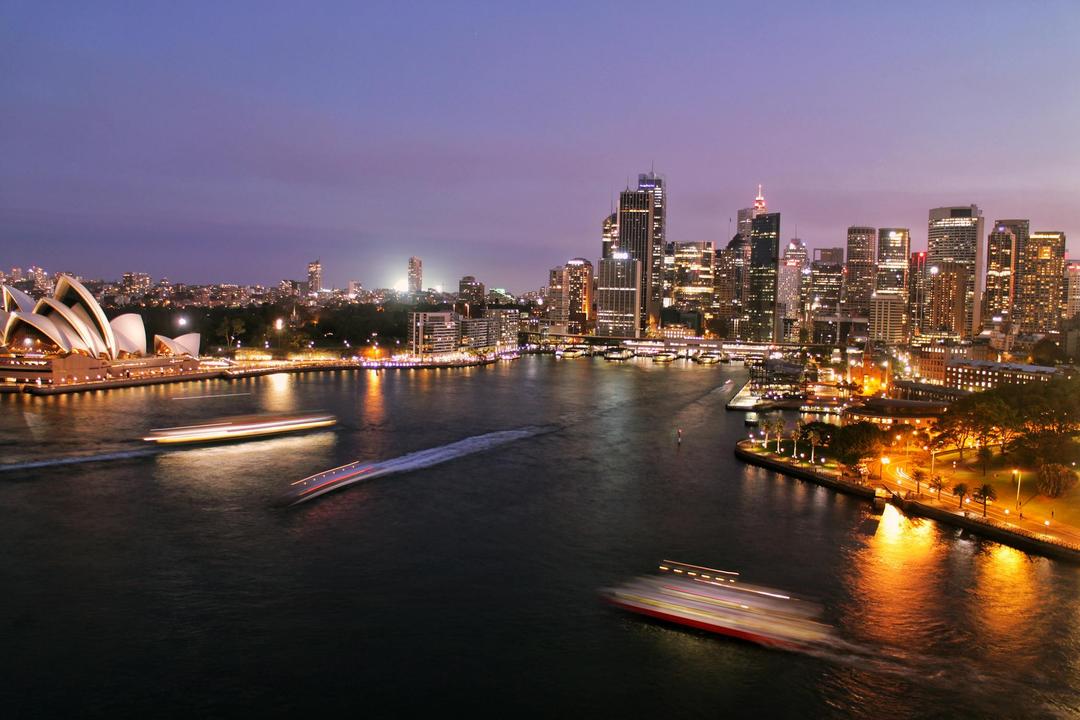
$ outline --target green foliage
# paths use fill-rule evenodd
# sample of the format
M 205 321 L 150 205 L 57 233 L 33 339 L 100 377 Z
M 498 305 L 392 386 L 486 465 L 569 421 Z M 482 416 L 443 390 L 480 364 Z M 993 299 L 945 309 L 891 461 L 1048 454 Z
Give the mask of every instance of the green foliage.
M 833 427 L 828 445 L 830 455 L 843 465 L 855 465 L 863 458 L 879 455 L 886 446 L 890 437 L 888 433 L 879 429 L 875 424 L 867 422 L 861 422 L 837 428 Z
M 998 498 L 995 488 L 989 484 L 984 484 L 974 490 L 973 495 L 975 500 L 982 503 L 983 507 L 983 516 L 985 517 L 987 513 L 987 505 L 988 501 L 994 501 Z
M 1070 468 L 1064 465 L 1056 463 L 1047 463 L 1039 466 L 1036 481 L 1037 488 L 1040 494 L 1052 499 L 1058 498 L 1077 484 L 1077 473 Z
M 952 495 L 959 497 L 959 506 L 963 507 L 963 501 L 968 491 L 968 487 L 966 483 L 957 483 L 952 488 Z
M 940 501 L 941 492 L 945 485 L 944 481 L 941 475 L 935 475 L 929 480 L 928 487 L 936 493 L 938 501 Z
M 1049 337 L 1044 337 L 1033 345 L 1029 359 L 1033 364 L 1047 366 L 1053 366 L 1066 360 L 1065 353 L 1057 343 Z

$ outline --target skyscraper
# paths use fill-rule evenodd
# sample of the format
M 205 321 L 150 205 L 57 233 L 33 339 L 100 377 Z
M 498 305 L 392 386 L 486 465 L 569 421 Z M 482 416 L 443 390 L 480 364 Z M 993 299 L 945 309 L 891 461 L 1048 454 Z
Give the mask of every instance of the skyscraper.
M 575 334 L 583 334 L 591 330 L 593 280 L 591 262 L 582 258 L 574 258 L 564 265 L 551 269 L 548 294 L 550 304 L 549 319 L 564 332 Z
M 673 307 L 683 312 L 691 312 L 712 313 L 712 299 L 714 287 L 714 247 L 712 242 L 673 242 Z
M 640 262 L 642 275 L 641 310 L 639 319 L 642 324 L 642 331 L 659 326 L 663 292 L 664 239 L 666 215 L 666 198 L 663 180 L 654 173 L 640 175 L 637 189 L 627 189 L 620 193 L 618 216 L 618 248 Z
M 958 262 L 943 262 L 930 266 L 928 273 L 928 305 L 924 322 L 923 334 L 957 338 L 964 336 L 967 332 L 967 293 L 970 271 L 967 264 Z
M 836 255 L 826 253 L 826 260 L 817 259 L 812 262 L 810 268 L 810 308 L 813 318 L 828 317 L 838 315 L 840 306 L 843 282 L 843 272 L 844 268 L 842 262 L 829 262 L 836 259 Z
M 928 265 L 933 266 L 951 262 L 958 263 L 966 268 L 965 310 L 966 326 L 962 334 L 969 337 L 977 332 L 981 321 L 981 303 L 985 274 L 985 258 L 983 238 L 983 218 L 981 210 L 975 205 L 934 208 L 929 211 L 928 236 Z
M 808 266 L 806 246 L 798 239 L 792 239 L 787 246 L 779 266 L 778 279 L 778 295 L 777 302 L 780 326 L 780 339 L 798 341 L 799 322 L 802 318 L 803 282 L 803 272 Z
M 599 263 L 597 282 L 597 335 L 609 337 L 640 337 L 641 325 L 641 263 L 628 252 L 620 250 L 612 251 L 611 257 L 601 259 Z
M 320 260 L 316 260 L 308 263 L 308 289 L 309 293 L 316 294 L 322 290 L 322 266 Z
M 1021 260 L 1030 232 L 1030 219 L 1002 219 L 995 222 L 995 227 L 1004 227 L 1013 232 L 1016 238 L 1016 245 L 1014 253 L 1014 277 L 1013 282 L 1014 292 L 1013 301 L 1014 305 L 1013 314 L 1015 314 L 1016 292 L 1019 287 L 1019 278 L 1022 271 Z
M 923 331 L 928 296 L 927 283 L 927 270 L 926 259 L 928 254 L 924 251 L 911 253 L 909 258 L 908 281 L 909 285 L 908 304 L 908 329 L 911 335 L 918 335 Z
M 875 289 L 876 294 L 888 293 L 902 296 L 906 305 L 908 287 L 908 269 L 910 249 L 910 231 L 906 228 L 881 228 L 878 232 L 878 256 Z
M 847 257 L 844 276 L 843 305 L 848 315 L 859 317 L 868 317 L 871 296 L 874 290 L 875 278 L 875 242 L 877 230 L 873 227 L 861 226 L 850 226 L 847 231 Z
M 766 213 L 755 216 L 752 222 L 749 274 L 749 295 L 747 304 L 748 324 L 748 340 L 760 342 L 775 342 L 778 338 L 778 326 L 776 310 L 780 228 L 780 213 Z
M 485 286 L 473 276 L 463 276 L 459 282 L 458 302 L 468 307 L 462 309 L 462 314 L 471 317 L 479 317 L 486 302 Z
M 409 258 L 408 263 L 408 289 L 410 293 L 417 293 L 421 292 L 423 288 L 422 279 L 422 260 L 418 257 L 414 256 Z
M 602 222 L 602 248 L 601 257 L 604 258 L 610 257 L 612 252 L 618 248 L 618 212 L 609 214 Z
M 1080 313 L 1080 262 L 1072 262 L 1067 265 L 1066 270 L 1066 294 L 1065 307 L 1063 319 L 1070 320 Z
M 1018 291 L 1019 300 L 1016 316 L 1022 332 L 1045 334 L 1059 330 L 1064 293 L 1064 261 L 1066 241 L 1065 233 L 1057 231 L 1032 232 L 1025 245 L 1024 252 L 1020 259 L 1021 268 Z
M 986 276 L 982 318 L 985 326 L 996 318 L 1003 320 L 1011 319 L 1015 293 L 1017 254 L 1017 236 L 1014 228 L 998 222 L 988 236 Z

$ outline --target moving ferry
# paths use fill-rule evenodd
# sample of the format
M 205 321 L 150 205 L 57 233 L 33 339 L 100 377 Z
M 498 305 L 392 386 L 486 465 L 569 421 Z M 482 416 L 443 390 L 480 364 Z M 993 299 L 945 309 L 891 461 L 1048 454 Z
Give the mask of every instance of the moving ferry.
M 601 595 L 609 603 L 624 610 L 659 620 L 748 641 L 768 647 L 796 651 L 811 650 L 836 643 L 833 628 L 820 620 L 821 609 L 815 604 L 794 598 L 784 591 L 743 583 L 738 573 L 665 560 L 661 563 L 657 574 L 638 577 L 618 587 L 602 590 Z
M 329 427 L 336 424 L 337 418 L 333 415 L 322 413 L 310 413 L 298 415 L 253 415 L 229 417 L 202 424 L 151 430 L 143 440 L 159 444 L 175 444 L 221 442 L 258 437 L 263 437 Z
M 677 353 L 670 351 L 662 351 L 653 356 L 653 362 L 660 363 L 668 363 L 677 359 L 678 357 Z

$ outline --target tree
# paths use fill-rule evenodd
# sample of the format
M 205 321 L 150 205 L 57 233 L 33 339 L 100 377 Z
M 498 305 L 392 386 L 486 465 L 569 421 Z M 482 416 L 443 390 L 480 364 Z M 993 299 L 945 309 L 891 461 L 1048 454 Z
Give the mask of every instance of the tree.
M 982 485 L 974 491 L 973 495 L 976 500 L 982 502 L 983 508 L 983 517 L 986 517 L 987 513 L 987 502 L 992 501 L 997 499 L 996 489 L 991 485 L 987 483 Z
M 934 475 L 930 480 L 928 484 L 931 490 L 936 491 L 937 499 L 940 503 L 940 495 L 945 484 L 941 475 Z
M 977 452 L 982 468 L 982 473 L 983 477 L 986 477 L 988 465 L 992 457 L 992 451 L 990 447 L 986 445 L 980 445 Z
M 773 426 L 773 430 L 776 435 L 776 442 L 777 440 L 776 450 L 777 454 L 781 454 L 781 443 L 783 438 L 783 434 L 786 427 L 784 420 L 779 416 L 777 416 L 771 420 Z
M 920 468 L 916 468 L 912 473 L 911 477 L 916 483 L 916 496 L 921 495 L 921 484 L 926 481 L 927 472 Z
M 1036 485 L 1039 493 L 1051 499 L 1055 499 L 1074 487 L 1077 483 L 1077 475 L 1071 468 L 1055 463 L 1047 463 L 1039 466 L 1036 481 Z
M 815 453 L 817 445 L 821 442 L 821 434 L 816 430 L 811 430 L 805 435 L 812 448 L 810 461 L 812 465 L 814 461 Z
M 806 423 L 802 420 L 798 420 L 792 432 L 793 448 L 792 457 L 797 459 L 797 445 L 799 440 L 802 439 L 805 434 Z
M 962 508 L 964 499 L 968 491 L 968 486 L 964 483 L 958 483 L 953 486 L 952 491 L 953 495 L 959 497 L 959 507 Z
M 1044 337 L 1033 345 L 1029 360 L 1035 365 L 1052 366 L 1065 361 L 1065 354 L 1057 343 L 1049 337 Z
M 223 319 L 217 331 L 219 335 L 223 337 L 227 346 L 232 347 L 235 343 L 236 337 L 244 333 L 246 328 L 245 322 L 242 318 L 236 317 Z

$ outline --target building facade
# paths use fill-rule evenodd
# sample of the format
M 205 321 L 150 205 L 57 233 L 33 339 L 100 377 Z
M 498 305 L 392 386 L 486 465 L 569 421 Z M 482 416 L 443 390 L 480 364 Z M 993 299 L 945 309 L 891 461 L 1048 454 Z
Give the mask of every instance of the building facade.
M 997 321 L 1007 321 L 1011 319 L 1014 302 L 1018 243 L 1015 228 L 998 221 L 988 235 L 986 259 L 986 276 L 983 303 L 983 325 L 988 326 Z
M 407 270 L 408 286 L 409 293 L 420 293 L 423 289 L 422 260 L 418 257 L 414 256 L 409 258 Z
M 846 258 L 842 299 L 845 312 L 851 316 L 868 317 L 871 297 L 873 293 L 875 284 L 876 228 L 865 226 L 851 226 L 847 230 Z
M 598 268 L 596 297 L 597 315 L 596 319 L 597 335 L 609 337 L 632 338 L 640 337 L 642 328 L 641 317 L 642 272 L 641 262 L 625 251 L 616 251 L 608 258 L 601 259 Z
M 956 263 L 967 269 L 964 293 L 964 336 L 970 337 L 980 329 L 983 285 L 985 281 L 985 255 L 983 239 L 983 218 L 981 210 L 975 205 L 934 208 L 929 211 L 928 236 L 928 265 L 933 266 L 948 263 Z
M 748 340 L 759 342 L 775 342 L 779 337 L 776 308 L 777 300 L 777 282 L 779 258 L 780 213 L 763 213 L 754 218 L 752 222 L 750 258 L 749 295 L 747 304 L 748 326 Z
M 1031 232 L 1019 261 L 1022 268 L 1020 272 L 1016 318 L 1023 333 L 1044 334 L 1055 332 L 1059 330 L 1064 298 L 1066 233 L 1055 231 Z

